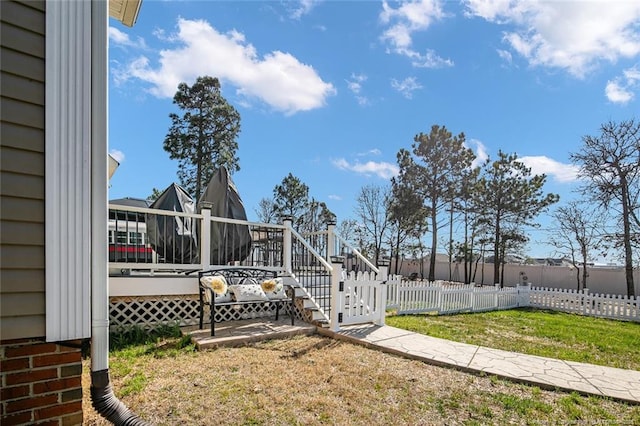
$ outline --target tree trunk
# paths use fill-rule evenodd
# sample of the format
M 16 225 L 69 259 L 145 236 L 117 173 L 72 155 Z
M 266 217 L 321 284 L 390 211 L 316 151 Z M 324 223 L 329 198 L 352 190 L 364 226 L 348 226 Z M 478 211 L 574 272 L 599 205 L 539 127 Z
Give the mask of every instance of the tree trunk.
M 431 219 L 432 225 L 432 241 L 430 258 L 429 273 L 428 278 L 429 282 L 435 281 L 435 269 L 437 242 L 437 214 L 434 202 L 432 205 Z
M 449 236 L 449 281 L 452 281 L 452 271 L 453 249 L 453 199 L 452 199 L 450 207 L 450 213 Z
M 494 240 L 494 274 L 493 276 L 494 284 L 498 284 L 499 282 L 500 264 L 501 260 L 500 255 L 500 227 L 499 220 L 496 220 Z
M 625 260 L 625 270 L 627 289 L 627 296 L 631 297 L 635 297 L 635 289 L 633 275 L 633 259 L 631 241 L 630 212 L 628 201 L 628 184 L 625 176 L 621 176 L 623 215 L 624 240 Z
M 583 265 L 582 272 L 583 277 L 582 278 L 582 289 L 588 288 L 587 287 L 587 279 L 588 275 L 587 266 L 588 259 L 587 258 L 587 249 L 584 245 L 581 247 L 582 261 Z M 580 285 L 578 285 L 578 290 L 580 290 Z

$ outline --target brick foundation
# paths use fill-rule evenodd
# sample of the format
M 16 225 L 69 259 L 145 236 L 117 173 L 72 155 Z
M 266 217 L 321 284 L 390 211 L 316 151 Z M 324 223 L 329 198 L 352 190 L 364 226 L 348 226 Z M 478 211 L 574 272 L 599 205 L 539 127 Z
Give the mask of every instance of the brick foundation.
M 34 425 L 79 425 L 83 422 L 82 403 L 82 362 L 80 345 L 81 341 L 64 342 L 70 346 L 27 339 L 0 342 L 0 423 L 4 426 L 25 424 Z

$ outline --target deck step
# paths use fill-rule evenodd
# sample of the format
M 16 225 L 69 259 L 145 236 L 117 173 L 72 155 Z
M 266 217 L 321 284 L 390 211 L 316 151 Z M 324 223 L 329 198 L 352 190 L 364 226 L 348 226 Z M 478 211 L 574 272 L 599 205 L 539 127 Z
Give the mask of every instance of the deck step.
M 270 319 L 261 319 L 230 321 L 216 325 L 216 336 L 210 336 L 210 329 L 199 330 L 194 327 L 182 331 L 189 334 L 199 350 L 211 349 L 219 347 L 236 346 L 241 346 L 264 340 L 286 338 L 298 335 L 310 335 L 315 334 L 317 325 L 305 323 L 297 320 L 293 326 L 290 325 L 289 318 L 284 317 L 277 321 Z

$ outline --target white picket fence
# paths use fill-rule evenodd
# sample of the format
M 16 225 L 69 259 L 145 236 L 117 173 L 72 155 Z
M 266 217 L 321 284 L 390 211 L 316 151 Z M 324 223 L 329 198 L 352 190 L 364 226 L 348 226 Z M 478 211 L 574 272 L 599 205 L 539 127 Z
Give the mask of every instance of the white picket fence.
M 583 291 L 543 288 L 531 288 L 529 292 L 529 306 L 539 308 L 548 309 L 599 317 L 640 322 L 640 297 L 633 298 L 626 296 L 618 295 L 590 294 L 587 288 Z
M 513 287 L 479 287 L 443 281 L 427 282 L 403 282 L 399 276 L 390 276 L 386 286 L 387 293 L 386 304 L 387 309 L 395 309 L 398 315 L 425 313 L 451 314 L 465 312 L 477 312 L 525 307 L 533 307 L 607 318 L 640 322 L 640 297 L 630 298 L 625 296 L 611 295 L 589 294 L 587 290 L 582 291 L 542 288 L 532 288 L 530 284 Z

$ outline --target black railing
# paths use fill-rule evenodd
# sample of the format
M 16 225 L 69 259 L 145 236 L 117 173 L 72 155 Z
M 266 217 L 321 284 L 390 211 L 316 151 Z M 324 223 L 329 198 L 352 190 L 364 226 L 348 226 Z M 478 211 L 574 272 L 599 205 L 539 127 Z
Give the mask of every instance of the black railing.
M 331 274 L 319 258 L 301 241 L 294 238 L 292 242 L 292 270 L 301 285 L 305 288 L 307 292 L 327 319 L 330 317 L 331 294 Z

